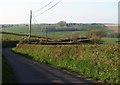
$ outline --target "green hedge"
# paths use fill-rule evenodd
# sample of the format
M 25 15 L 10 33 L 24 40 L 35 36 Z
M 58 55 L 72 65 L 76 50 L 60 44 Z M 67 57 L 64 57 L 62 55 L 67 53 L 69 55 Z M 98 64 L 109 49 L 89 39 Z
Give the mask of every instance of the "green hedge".
M 16 45 L 20 42 L 18 41 L 2 41 L 2 48 L 9 47 L 16 47 Z
M 73 71 L 79 74 L 89 78 L 89 77 L 95 79 L 100 80 L 104 83 L 117 83 L 119 82 L 118 69 L 118 63 L 120 59 L 117 57 L 120 55 L 118 52 L 120 49 L 119 49 L 117 44 L 112 44 L 104 45 L 106 44 L 96 45 L 35 45 L 21 44 L 23 45 L 18 45 L 17 47 L 13 49 L 13 51 L 24 55 L 28 55 L 31 58 L 37 61 L 43 62 L 44 63 L 48 63 L 53 65 L 57 67 L 66 69 L 70 71 Z

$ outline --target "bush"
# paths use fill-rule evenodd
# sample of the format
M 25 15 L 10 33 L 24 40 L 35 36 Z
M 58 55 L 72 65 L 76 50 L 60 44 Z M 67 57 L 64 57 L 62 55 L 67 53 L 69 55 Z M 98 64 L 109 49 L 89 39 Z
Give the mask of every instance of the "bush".
M 101 38 L 103 34 L 104 35 L 103 31 L 99 30 L 91 30 L 86 33 L 87 38 L 88 38 L 94 42 L 95 43 L 100 43 L 101 42 Z
M 78 40 L 79 36 L 79 34 L 75 32 L 73 32 L 71 37 L 74 42 L 76 42 Z
M 15 41 L 5 40 L 7 41 L 2 41 L 2 48 L 11 47 L 16 47 L 16 46 L 19 42 L 20 41 Z

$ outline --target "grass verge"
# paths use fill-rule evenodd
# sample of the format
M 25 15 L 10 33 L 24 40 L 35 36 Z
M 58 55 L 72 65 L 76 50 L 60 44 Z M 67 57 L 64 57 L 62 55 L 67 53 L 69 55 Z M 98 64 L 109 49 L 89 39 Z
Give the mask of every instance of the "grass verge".
M 119 60 L 118 56 L 120 56 L 120 54 L 118 53 L 120 50 L 117 44 L 110 44 L 92 45 L 37 45 L 23 44 L 21 45 L 17 45 L 17 47 L 13 49 L 12 50 L 17 53 L 21 53 L 20 54 L 29 56 L 30 58 L 39 62 L 41 62 L 45 63 L 50 64 L 59 68 L 63 68 L 69 70 L 67 71 L 72 71 L 84 76 L 88 78 L 94 78 L 92 79 L 103 81 L 101 82 L 110 84 L 117 83 L 119 82 L 118 70 L 118 66 Z

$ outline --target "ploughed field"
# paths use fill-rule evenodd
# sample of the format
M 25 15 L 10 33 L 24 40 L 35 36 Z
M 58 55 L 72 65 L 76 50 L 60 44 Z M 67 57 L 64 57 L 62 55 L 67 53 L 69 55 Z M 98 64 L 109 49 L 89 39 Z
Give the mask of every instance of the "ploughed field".
M 112 24 L 114 25 L 108 24 L 104 26 L 106 26 L 106 27 L 114 32 L 118 33 L 119 31 L 118 25 Z

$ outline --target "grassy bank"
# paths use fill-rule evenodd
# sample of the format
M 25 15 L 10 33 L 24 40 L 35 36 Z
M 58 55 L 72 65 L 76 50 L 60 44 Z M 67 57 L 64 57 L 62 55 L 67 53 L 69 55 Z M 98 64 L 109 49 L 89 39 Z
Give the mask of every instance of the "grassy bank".
M 40 62 L 47 63 L 51 64 L 57 67 L 66 69 L 70 71 L 72 71 L 89 78 L 89 77 L 95 79 L 100 80 L 105 83 L 105 82 L 110 83 L 118 83 L 119 80 L 118 75 L 118 64 L 119 60 L 118 56 L 120 55 L 118 52 L 119 51 L 118 46 L 117 44 L 95 45 L 34 45 L 22 44 L 24 45 L 19 45 L 15 48 L 13 50 L 14 52 L 29 56 L 31 58 L 35 60 Z
M 15 83 L 16 81 L 15 76 L 11 67 L 8 63 L 6 58 L 5 57 L 4 55 L 2 58 L 2 84 L 11 83 Z

